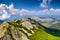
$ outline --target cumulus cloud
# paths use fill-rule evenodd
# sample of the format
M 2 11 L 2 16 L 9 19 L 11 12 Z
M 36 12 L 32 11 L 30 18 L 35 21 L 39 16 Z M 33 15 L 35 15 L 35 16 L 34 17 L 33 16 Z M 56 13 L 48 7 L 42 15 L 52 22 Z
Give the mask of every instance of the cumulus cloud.
M 55 15 L 53 14 L 58 15 L 60 14 L 60 9 L 57 9 L 52 8 L 48 9 L 40 10 L 39 13 L 46 14 L 46 15 L 49 14 L 50 15 L 52 14 Z
M 42 3 L 39 5 L 43 8 L 48 8 L 48 4 L 50 4 L 51 0 L 42 0 Z
M 32 12 L 28 11 L 30 10 L 24 9 L 15 9 L 13 4 L 10 4 L 9 6 L 5 4 L 0 4 L 0 20 L 3 20 L 8 18 L 12 15 L 20 14 L 19 15 L 21 16 Z
M 0 4 L 0 20 L 4 20 L 10 18 L 12 14 L 13 15 L 14 15 L 19 14 L 21 16 L 19 17 L 26 15 L 51 15 L 51 14 L 55 15 L 59 15 L 60 13 L 60 9 L 55 9 L 53 8 L 40 10 L 32 10 L 22 9 L 18 9 L 14 8 L 14 6 L 15 5 L 11 4 L 9 6 L 5 4 Z M 17 15 L 17 16 L 18 16 L 18 15 Z
M 10 14 L 13 14 L 15 9 L 14 10 L 13 4 L 12 4 L 8 6 L 4 4 L 0 4 L 0 20 L 3 20 L 8 18 L 12 15 Z
M 10 17 L 10 15 L 8 14 L 3 14 L 0 16 L 0 20 L 3 20 Z

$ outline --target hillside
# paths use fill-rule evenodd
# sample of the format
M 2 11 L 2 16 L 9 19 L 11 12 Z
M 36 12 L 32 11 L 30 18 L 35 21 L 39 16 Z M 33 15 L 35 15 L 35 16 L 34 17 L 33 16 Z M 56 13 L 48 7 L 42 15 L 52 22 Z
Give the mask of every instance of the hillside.
M 52 25 L 60 22 L 60 18 L 56 18 L 46 17 L 48 18 L 40 17 L 34 17 L 30 18 L 38 22 L 46 27 L 50 28 L 48 27 Z
M 50 28 L 59 29 L 60 31 L 60 22 L 55 24 L 54 24 L 48 27 Z
M 58 30 L 47 28 L 40 24 L 34 20 L 30 18 L 23 18 L 19 20 L 15 20 L 10 22 L 5 22 L 0 25 L 0 40 L 60 40 L 60 30 Z

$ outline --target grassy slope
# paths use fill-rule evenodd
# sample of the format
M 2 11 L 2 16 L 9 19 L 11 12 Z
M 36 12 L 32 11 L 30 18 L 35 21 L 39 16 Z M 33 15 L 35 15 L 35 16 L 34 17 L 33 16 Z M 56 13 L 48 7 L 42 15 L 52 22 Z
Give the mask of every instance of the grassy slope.
M 35 33 L 31 36 L 30 37 L 29 36 L 30 40 L 60 40 L 60 37 L 56 36 L 54 36 L 44 28 L 43 27 L 41 24 L 39 27 L 39 29 L 35 30 L 34 28 Z M 16 27 L 17 25 L 18 27 L 18 25 L 14 23 Z M 37 25 L 39 25 L 38 23 Z M 21 27 L 21 26 L 20 25 L 20 27 Z M 46 33 L 46 31 L 47 31 L 47 32 Z
M 52 35 L 47 33 L 46 31 L 42 29 L 38 29 L 38 31 L 37 29 L 33 35 L 29 37 L 30 39 L 31 40 L 60 40 L 60 37 L 54 36 Z
M 31 30 L 34 30 L 36 32 L 28 38 L 30 38 L 30 40 L 60 40 L 60 37 L 56 36 L 54 36 L 49 32 L 48 34 L 48 30 L 46 33 L 46 29 L 41 26 L 43 25 L 40 25 L 40 28 L 35 30 L 35 28 Z M 22 25 L 18 24 L 20 23 L 16 23 L 12 22 L 14 23 L 9 23 L 9 24 L 14 26 L 15 27 L 23 28 L 27 30 L 28 31 L 30 31 L 25 28 L 20 26 Z M 18 20 L 18 22 L 19 22 L 19 21 Z M 37 23 L 37 25 L 38 25 L 38 24 Z

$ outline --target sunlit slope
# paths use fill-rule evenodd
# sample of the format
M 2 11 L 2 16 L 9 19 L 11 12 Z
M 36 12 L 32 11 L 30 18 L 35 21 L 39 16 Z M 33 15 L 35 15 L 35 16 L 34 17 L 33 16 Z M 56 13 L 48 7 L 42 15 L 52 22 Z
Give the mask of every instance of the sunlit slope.
M 57 34 L 53 35 L 49 33 L 44 30 L 40 29 L 39 29 L 37 30 L 36 30 L 34 34 L 31 36 L 30 35 L 30 40 L 60 40 L 60 37 L 58 36 L 54 36 Z M 59 34 L 60 36 L 60 33 Z
M 15 20 L 10 22 L 5 22 L 0 25 L 0 40 L 60 40 L 60 36 L 58 35 L 60 35 L 60 31 L 59 30 L 51 29 L 45 27 L 34 20 L 29 18 L 23 18 L 19 20 Z M 56 31 L 56 32 L 55 33 L 55 31 Z

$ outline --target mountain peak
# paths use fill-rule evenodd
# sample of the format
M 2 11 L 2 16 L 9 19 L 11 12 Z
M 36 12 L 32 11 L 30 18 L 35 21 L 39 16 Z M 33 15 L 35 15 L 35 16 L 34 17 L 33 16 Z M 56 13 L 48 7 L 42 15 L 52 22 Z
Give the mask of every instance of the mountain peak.
M 33 37 L 33 34 L 35 36 L 35 35 L 39 35 L 39 37 L 45 34 L 45 38 L 46 36 L 50 36 L 51 34 L 48 35 L 48 33 L 46 33 L 46 28 L 43 25 L 39 24 L 38 22 L 30 18 L 23 18 L 19 20 L 15 20 L 10 22 L 5 22 L 0 25 L 0 40 L 32 40 Z M 40 32 L 38 32 L 37 34 L 35 34 L 37 31 L 40 31 Z M 56 39 L 56 37 L 52 36 L 51 37 L 54 37 L 54 39 Z M 59 39 L 58 37 L 57 39 Z M 47 37 L 50 38 L 50 37 Z M 38 34 L 38 33 L 40 33 Z M 42 33 L 42 34 L 41 33 Z M 31 37 L 32 37 L 32 38 Z M 43 37 L 44 38 L 44 37 Z M 39 39 L 40 40 L 40 39 Z M 43 39 L 44 40 L 44 39 Z M 46 40 L 46 39 L 45 39 Z

